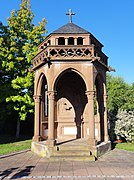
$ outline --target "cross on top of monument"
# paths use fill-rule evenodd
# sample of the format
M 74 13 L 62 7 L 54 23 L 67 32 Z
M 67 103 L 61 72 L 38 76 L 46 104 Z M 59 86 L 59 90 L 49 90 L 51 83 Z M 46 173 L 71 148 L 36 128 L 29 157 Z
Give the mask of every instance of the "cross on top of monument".
M 68 10 L 70 11 L 65 14 L 68 15 L 69 15 L 69 23 L 72 23 L 72 15 L 75 15 L 75 13 L 73 13 L 71 9 Z

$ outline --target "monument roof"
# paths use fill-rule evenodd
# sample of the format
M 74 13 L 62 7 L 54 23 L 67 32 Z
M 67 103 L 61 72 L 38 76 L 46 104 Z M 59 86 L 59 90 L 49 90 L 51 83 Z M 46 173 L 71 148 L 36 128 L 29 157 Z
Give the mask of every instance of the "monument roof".
M 71 22 L 72 23 L 68 23 L 64 25 L 58 29 L 52 32 L 52 34 L 89 34 L 89 32 L 75 24 Z

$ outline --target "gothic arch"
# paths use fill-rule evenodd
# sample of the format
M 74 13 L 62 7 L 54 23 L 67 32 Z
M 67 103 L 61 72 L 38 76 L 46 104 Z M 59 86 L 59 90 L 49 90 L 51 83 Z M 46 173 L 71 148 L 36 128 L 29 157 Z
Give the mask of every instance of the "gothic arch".
M 87 87 L 87 83 L 85 79 L 83 74 L 74 68 L 70 67 L 70 68 L 61 69 L 63 70 L 59 72 L 55 78 L 53 82 L 52 89 L 56 90 L 56 85 L 61 76 L 63 76 L 65 73 L 70 72 L 74 72 L 80 76 L 84 82 L 87 90 L 88 85 Z
M 37 81 L 36 79 L 37 82 L 35 87 L 35 91 L 37 95 L 41 95 L 41 91 L 44 80 L 45 82 L 46 80 L 46 84 L 49 84 L 47 82 L 47 78 L 43 72 L 41 72 L 38 76 Z
M 98 135 L 99 133 L 98 141 L 104 141 L 104 134 L 105 136 L 104 131 L 104 86 L 105 88 L 104 83 L 104 81 L 102 75 L 99 73 L 98 73 L 95 79 L 96 95 L 97 112 L 96 125 L 98 129 Z
M 39 140 L 42 140 L 47 139 L 47 134 L 44 132 L 47 132 L 48 126 L 48 98 L 47 94 L 48 86 L 46 75 L 42 72 L 40 74 L 36 74 L 36 78 L 34 79 L 36 79 L 35 88 L 35 93 L 34 97 L 37 98 L 38 96 L 38 102 L 37 100 L 38 108 L 38 112 L 39 116 L 38 123 L 38 128 Z M 37 110 L 36 109 L 35 107 L 35 114 Z M 37 105 L 36 106 L 37 108 Z
M 54 85 L 54 89 L 56 92 L 56 96 L 55 100 L 56 104 L 57 120 L 56 118 L 57 126 L 57 133 L 58 131 L 57 137 L 62 137 L 70 139 L 69 135 L 64 134 L 62 131 L 62 129 L 70 131 L 70 128 L 72 128 L 74 134 L 71 135 L 72 138 L 80 138 L 84 137 L 84 133 L 85 133 L 83 125 L 83 115 L 87 102 L 88 102 L 87 97 L 85 93 L 87 89 L 86 86 L 85 82 L 81 76 L 76 70 L 69 68 L 62 72 L 57 78 Z M 68 127 L 68 123 L 66 123 L 69 122 L 71 127 Z M 67 122 L 66 121 L 64 120 L 67 120 Z

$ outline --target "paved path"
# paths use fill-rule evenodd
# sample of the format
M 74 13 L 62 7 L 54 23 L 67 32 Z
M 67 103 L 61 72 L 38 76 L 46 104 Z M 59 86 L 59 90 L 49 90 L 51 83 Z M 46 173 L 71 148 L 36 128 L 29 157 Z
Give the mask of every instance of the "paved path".
M 73 161 L 69 162 L 65 161 L 59 162 L 50 162 L 46 160 L 43 158 L 39 157 L 30 151 L 3 158 L 0 158 L 0 179 L 34 179 L 51 180 L 49 179 L 56 180 L 134 180 L 134 152 L 130 152 L 121 150 L 114 149 L 100 158 L 100 159 L 95 162 L 77 162 Z

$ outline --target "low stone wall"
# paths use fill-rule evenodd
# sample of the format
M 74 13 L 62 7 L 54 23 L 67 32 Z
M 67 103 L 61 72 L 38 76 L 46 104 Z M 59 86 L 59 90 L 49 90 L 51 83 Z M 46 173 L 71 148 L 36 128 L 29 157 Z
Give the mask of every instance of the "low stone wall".
M 107 141 L 109 142 L 102 142 L 101 144 L 97 145 L 97 158 L 101 156 L 107 152 L 111 150 L 111 141 Z
M 45 143 L 41 142 L 43 143 L 39 142 L 41 143 L 36 142 L 32 142 L 31 147 L 31 151 L 42 157 L 44 157 L 49 158 L 51 155 L 53 148 L 48 147 Z
M 56 149 L 60 147 L 59 146 L 57 147 L 55 146 L 51 147 L 47 146 L 45 142 L 32 142 L 31 149 L 31 151 L 35 153 L 39 156 L 50 159 L 50 161 L 53 156 L 56 156 L 57 158 L 61 156 L 62 158 L 68 156 L 70 158 L 72 155 L 76 160 L 76 157 L 83 157 L 84 161 L 86 156 L 87 160 L 90 159 L 93 161 L 97 159 L 101 156 L 107 152 L 111 150 L 111 142 L 109 141 L 107 142 L 103 142 L 95 147 L 89 147 L 89 150 L 85 149 L 85 145 L 83 149 L 83 145 L 77 144 L 75 146 L 73 145 L 61 146 L 59 151 Z M 86 150 L 86 154 L 83 155 L 83 152 L 84 154 Z M 94 157 L 95 158 L 90 158 L 90 157 Z M 76 150 L 76 148 L 77 148 L 79 149 Z M 87 145 L 86 148 L 88 147 Z M 75 151 L 74 149 L 75 148 Z M 62 151 L 64 152 L 61 152 Z M 73 154 L 70 154 L 71 153 Z M 82 158 L 81 159 L 82 161 Z

